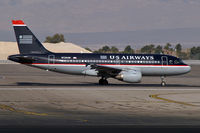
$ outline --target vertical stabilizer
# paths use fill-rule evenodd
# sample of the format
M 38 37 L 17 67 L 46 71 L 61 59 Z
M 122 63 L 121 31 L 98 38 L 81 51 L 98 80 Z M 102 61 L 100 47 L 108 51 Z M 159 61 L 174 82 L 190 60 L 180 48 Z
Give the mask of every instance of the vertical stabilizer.
M 44 54 L 49 52 L 41 43 L 30 30 L 22 20 L 12 20 L 12 23 L 14 28 L 16 39 L 17 41 L 20 54 Z

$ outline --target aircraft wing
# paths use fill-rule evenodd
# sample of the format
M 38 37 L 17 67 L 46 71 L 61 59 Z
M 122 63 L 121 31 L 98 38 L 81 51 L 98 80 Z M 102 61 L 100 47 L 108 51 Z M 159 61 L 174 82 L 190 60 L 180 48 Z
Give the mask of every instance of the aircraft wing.
M 91 66 L 91 69 L 95 69 L 99 72 L 98 73 L 100 76 L 105 75 L 112 76 L 110 77 L 118 75 L 122 70 L 122 69 L 112 67 L 108 66 L 105 66 L 97 64 L 93 64 L 89 66 Z

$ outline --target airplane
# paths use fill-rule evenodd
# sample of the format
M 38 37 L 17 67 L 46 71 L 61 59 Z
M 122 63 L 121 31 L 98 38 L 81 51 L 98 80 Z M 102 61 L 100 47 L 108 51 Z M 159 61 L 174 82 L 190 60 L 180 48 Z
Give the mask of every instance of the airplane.
M 188 73 L 191 69 L 191 67 L 183 62 L 181 59 L 174 56 L 162 54 L 132 54 L 92 53 L 56 53 L 48 51 L 35 36 L 22 20 L 12 20 L 12 25 L 13 25 L 16 38 L 20 54 L 12 55 L 8 56 L 8 59 L 15 62 L 49 71 L 52 71 L 66 74 L 94 76 L 101 77 L 99 81 L 99 85 L 108 85 L 107 78 L 113 78 L 122 81 L 130 83 L 140 83 L 143 76 L 161 76 L 161 86 L 166 86 L 165 77 L 168 76 L 179 75 Z

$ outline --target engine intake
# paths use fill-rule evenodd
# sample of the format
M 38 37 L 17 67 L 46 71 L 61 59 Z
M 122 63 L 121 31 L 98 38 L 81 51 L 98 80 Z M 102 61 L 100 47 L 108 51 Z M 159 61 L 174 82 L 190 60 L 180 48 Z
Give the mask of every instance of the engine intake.
M 137 83 L 141 82 L 142 75 L 140 71 L 136 70 L 129 70 L 127 71 L 123 71 L 118 74 L 115 78 L 122 81 L 132 83 Z

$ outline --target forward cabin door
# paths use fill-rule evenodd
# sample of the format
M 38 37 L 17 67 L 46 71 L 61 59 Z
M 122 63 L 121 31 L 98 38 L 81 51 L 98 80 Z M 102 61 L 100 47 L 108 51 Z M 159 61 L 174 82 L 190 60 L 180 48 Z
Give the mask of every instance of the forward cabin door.
M 168 57 L 167 56 L 163 56 L 161 57 L 162 67 L 162 72 L 164 76 L 167 72 L 168 64 Z
M 55 55 L 48 55 L 48 69 L 53 69 L 54 67 L 53 63 L 54 65 L 55 63 Z
M 119 67 L 120 63 L 120 59 L 116 59 L 115 62 L 118 67 Z

